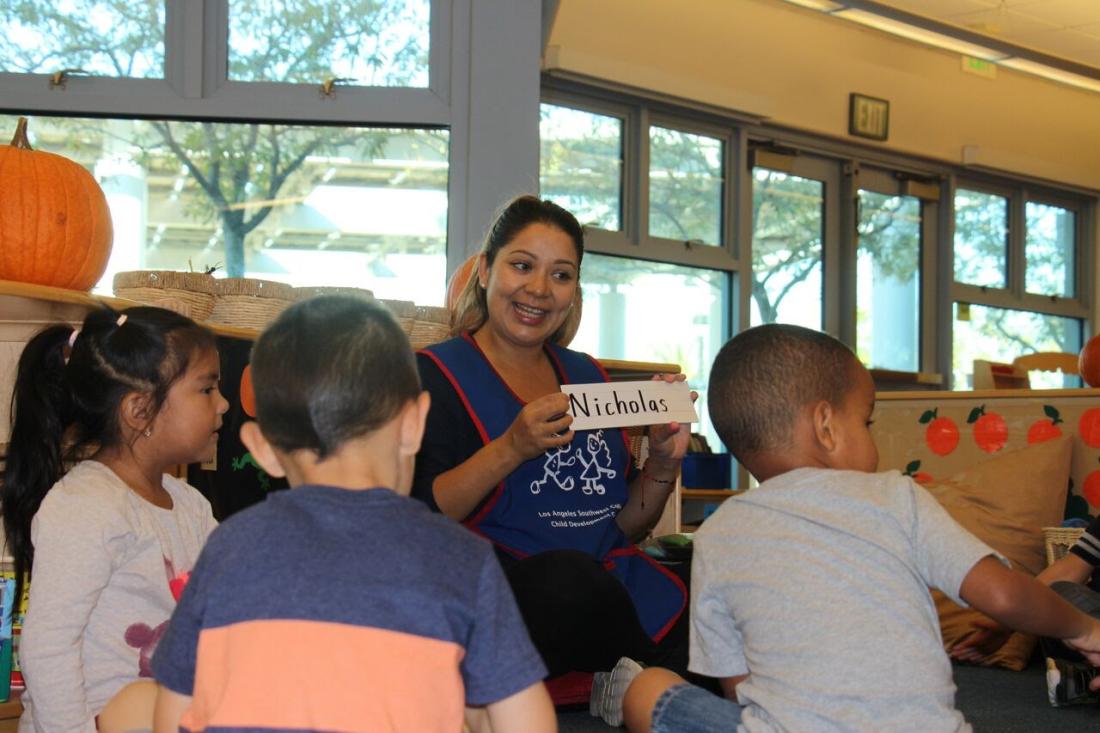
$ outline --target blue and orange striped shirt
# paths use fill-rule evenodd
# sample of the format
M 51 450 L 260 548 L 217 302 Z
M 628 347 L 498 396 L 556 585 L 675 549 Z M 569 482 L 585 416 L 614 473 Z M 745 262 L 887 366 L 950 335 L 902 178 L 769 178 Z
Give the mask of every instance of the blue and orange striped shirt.
M 241 731 L 460 731 L 464 706 L 488 705 L 525 689 L 545 676 L 545 669 L 528 636 L 511 593 L 489 543 L 420 504 L 387 489 L 353 490 L 307 485 L 276 494 L 227 520 L 211 535 L 153 661 L 157 682 L 194 699 L 180 724 L 189 733 Z

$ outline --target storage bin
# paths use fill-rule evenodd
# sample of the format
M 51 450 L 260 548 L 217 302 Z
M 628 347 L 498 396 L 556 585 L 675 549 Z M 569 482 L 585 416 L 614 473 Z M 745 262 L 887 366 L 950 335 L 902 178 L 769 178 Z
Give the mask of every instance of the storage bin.
M 731 453 L 687 453 L 684 457 L 681 470 L 681 483 L 684 488 L 697 489 L 729 489 L 731 485 Z

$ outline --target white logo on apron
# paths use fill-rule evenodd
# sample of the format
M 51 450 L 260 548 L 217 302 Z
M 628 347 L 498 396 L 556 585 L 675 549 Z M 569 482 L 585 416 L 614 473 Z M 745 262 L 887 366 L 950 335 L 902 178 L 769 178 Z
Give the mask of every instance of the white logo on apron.
M 559 479 L 558 474 L 562 467 L 580 465 L 581 492 L 586 495 L 596 494 L 603 495 L 607 490 L 601 479 L 605 477 L 612 480 L 618 474 L 611 466 L 611 457 L 610 450 L 603 436 L 603 430 L 598 430 L 587 435 L 584 445 L 576 449 L 574 456 L 572 443 L 547 451 L 543 469 L 543 477 L 532 482 L 530 487 L 532 494 L 539 494 L 543 488 L 552 483 L 563 491 L 571 491 L 575 486 L 574 478 L 571 474 L 563 480 Z

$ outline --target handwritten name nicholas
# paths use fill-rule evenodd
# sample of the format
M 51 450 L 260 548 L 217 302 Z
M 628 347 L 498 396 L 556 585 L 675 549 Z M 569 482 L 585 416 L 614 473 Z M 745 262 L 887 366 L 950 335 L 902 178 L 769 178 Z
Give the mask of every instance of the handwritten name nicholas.
M 571 411 L 575 417 L 591 417 L 593 412 L 598 417 L 646 413 L 666 413 L 670 410 L 664 398 L 646 398 L 640 388 L 637 392 L 637 399 L 620 397 L 616 389 L 612 391 L 610 398 L 606 397 L 602 400 L 599 396 L 593 395 L 590 402 L 588 394 L 570 394 Z

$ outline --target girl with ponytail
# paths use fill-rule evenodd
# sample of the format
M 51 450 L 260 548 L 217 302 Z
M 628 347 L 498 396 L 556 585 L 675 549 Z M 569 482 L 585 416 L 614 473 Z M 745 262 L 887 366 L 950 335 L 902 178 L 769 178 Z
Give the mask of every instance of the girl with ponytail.
M 175 466 L 212 458 L 222 417 L 228 406 L 218 389 L 219 360 L 213 335 L 186 317 L 159 308 L 137 307 L 117 313 L 106 308 L 91 312 L 78 330 L 68 325 L 50 326 L 32 338 L 20 356 L 12 402 L 13 421 L 1 496 L 7 551 L 14 558 L 18 592 L 29 582 L 29 602 L 19 654 L 26 684 L 20 732 L 95 732 L 97 715 L 120 688 L 150 673 L 149 661 L 205 539 L 215 524 L 209 504 L 194 488 L 166 473 Z

